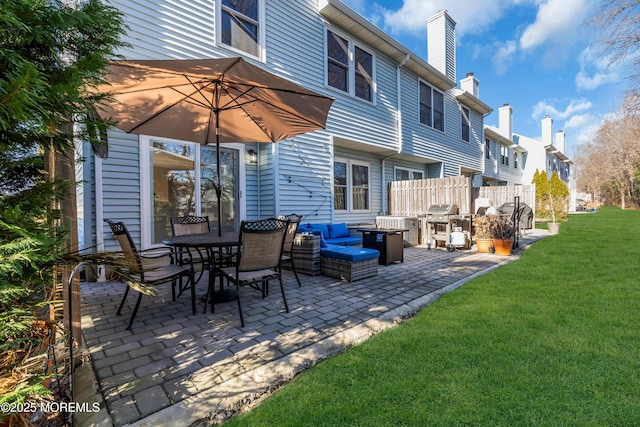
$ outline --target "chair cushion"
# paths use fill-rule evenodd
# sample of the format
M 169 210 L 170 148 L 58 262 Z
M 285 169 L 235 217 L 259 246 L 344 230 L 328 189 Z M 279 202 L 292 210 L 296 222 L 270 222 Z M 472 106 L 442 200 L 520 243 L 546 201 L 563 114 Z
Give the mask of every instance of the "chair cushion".
M 350 237 L 351 235 L 348 228 L 346 223 L 338 223 L 334 224 L 328 224 L 328 229 L 329 239 L 335 239 L 343 237 Z
M 326 242 L 329 244 L 345 246 L 357 245 L 361 245 L 362 243 L 362 238 L 358 237 L 342 237 L 340 238 L 332 239 L 328 239 Z
M 319 231 L 321 232 L 323 237 L 326 239 L 330 238 L 329 233 L 328 225 L 326 224 L 308 224 L 308 228 Z
M 329 245 L 325 248 L 321 248 L 321 256 L 329 258 L 341 259 L 342 260 L 354 262 L 372 259 L 379 257 L 379 253 L 377 250 L 358 247 L 350 246 L 345 246 Z

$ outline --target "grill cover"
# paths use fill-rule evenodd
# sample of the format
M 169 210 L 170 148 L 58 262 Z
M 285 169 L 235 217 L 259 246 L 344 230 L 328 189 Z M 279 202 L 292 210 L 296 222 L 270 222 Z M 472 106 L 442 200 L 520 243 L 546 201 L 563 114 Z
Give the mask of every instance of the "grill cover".
M 443 222 L 445 223 L 449 221 L 449 216 L 453 215 L 457 215 L 459 212 L 458 206 L 455 204 L 450 204 L 448 205 L 432 205 L 428 208 L 427 213 L 427 221 L 432 222 Z
M 521 202 L 520 205 L 520 216 L 519 229 L 529 229 L 533 228 L 533 211 L 531 207 L 525 203 Z M 510 215 L 510 219 L 514 222 L 517 215 L 515 211 L 515 203 L 505 203 L 500 206 L 498 210 L 501 214 Z

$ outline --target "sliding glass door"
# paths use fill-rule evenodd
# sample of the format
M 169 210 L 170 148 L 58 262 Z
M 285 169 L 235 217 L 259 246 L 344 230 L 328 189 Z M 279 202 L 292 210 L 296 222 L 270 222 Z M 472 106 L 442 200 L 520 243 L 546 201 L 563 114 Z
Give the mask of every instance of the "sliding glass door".
M 187 215 L 208 216 L 212 230 L 217 229 L 218 202 L 216 194 L 217 176 L 216 148 L 186 142 L 172 141 L 150 138 L 148 147 L 150 184 L 149 205 L 151 245 L 160 244 L 163 239 L 171 235 L 170 218 Z M 221 220 L 223 231 L 238 230 L 239 219 L 239 183 L 240 178 L 238 150 L 222 146 L 221 150 L 220 177 L 222 191 L 221 196 L 222 215 Z

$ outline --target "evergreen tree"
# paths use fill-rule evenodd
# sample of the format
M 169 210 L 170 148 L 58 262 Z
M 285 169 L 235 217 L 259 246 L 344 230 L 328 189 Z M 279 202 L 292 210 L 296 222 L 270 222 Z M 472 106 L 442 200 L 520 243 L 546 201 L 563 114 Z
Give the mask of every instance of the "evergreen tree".
M 109 124 L 92 114 L 93 108 L 105 95 L 89 93 L 88 89 L 102 82 L 107 69 L 108 61 L 123 44 L 119 40 L 124 28 L 120 12 L 98 0 L 88 0 L 76 3 L 59 0 L 0 0 L 0 159 L 0 352 L 3 356 L 3 369 L 10 371 L 26 357 L 37 340 L 32 331 L 32 323 L 44 301 L 47 286 L 51 284 L 52 268 L 64 255 L 65 228 L 54 220 L 60 216 L 55 207 L 73 189 L 73 183 L 61 181 L 47 172 L 46 153 L 55 152 L 73 156 L 73 138 L 96 142 Z M 44 391 L 33 385 L 41 382 L 35 375 L 26 388 L 24 383 L 17 388 L 0 390 L 0 402 L 24 399 L 30 393 Z

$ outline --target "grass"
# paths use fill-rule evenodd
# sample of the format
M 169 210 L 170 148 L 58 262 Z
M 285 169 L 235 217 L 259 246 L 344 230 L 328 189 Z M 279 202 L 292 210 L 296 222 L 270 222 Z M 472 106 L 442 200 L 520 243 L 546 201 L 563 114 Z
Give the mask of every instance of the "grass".
M 640 426 L 640 302 L 640 212 L 604 208 L 598 213 L 572 216 L 561 227 L 561 234 L 540 241 L 524 252 L 519 260 L 487 274 L 444 296 L 402 325 L 378 335 L 364 343 L 305 372 L 249 413 L 230 420 L 228 426 L 441 426 L 471 425 L 484 426 Z

